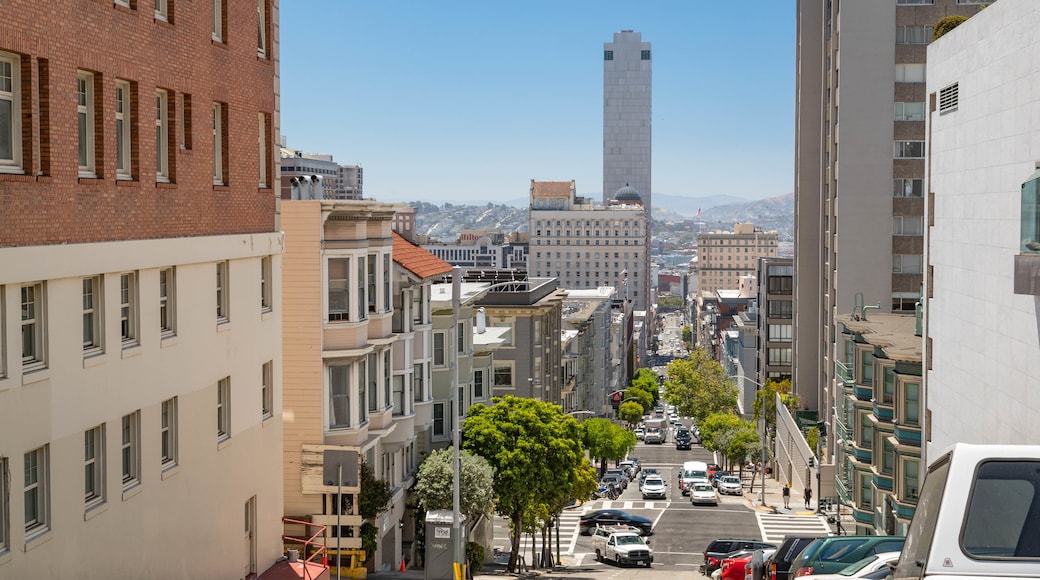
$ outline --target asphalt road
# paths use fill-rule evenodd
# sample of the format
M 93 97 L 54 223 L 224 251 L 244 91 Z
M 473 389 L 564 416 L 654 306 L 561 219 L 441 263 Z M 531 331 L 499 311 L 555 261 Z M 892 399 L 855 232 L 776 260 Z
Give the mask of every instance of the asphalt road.
M 638 481 L 634 480 L 620 498 L 612 502 L 610 506 L 655 520 L 654 533 L 648 538 L 654 553 L 653 569 L 680 571 L 700 576 L 697 572 L 703 560 L 703 549 L 714 539 L 725 537 L 740 537 L 759 538 L 761 534 L 754 512 L 748 508 L 744 497 L 722 496 L 720 506 L 694 506 L 679 491 L 677 481 L 679 469 L 684 461 L 698 460 L 712 463 L 712 454 L 695 444 L 691 450 L 677 451 L 672 443 L 661 445 L 648 445 L 640 442 L 631 456 L 639 457 L 643 468 L 655 467 L 662 472 L 669 486 L 668 502 L 653 500 L 653 508 L 646 509 L 638 490 Z M 605 566 L 615 568 L 611 563 L 595 563 L 590 536 L 579 536 L 573 550 L 577 564 L 583 567 Z M 632 502 L 632 507 L 626 509 L 625 502 Z M 601 509 L 590 505 L 588 509 Z

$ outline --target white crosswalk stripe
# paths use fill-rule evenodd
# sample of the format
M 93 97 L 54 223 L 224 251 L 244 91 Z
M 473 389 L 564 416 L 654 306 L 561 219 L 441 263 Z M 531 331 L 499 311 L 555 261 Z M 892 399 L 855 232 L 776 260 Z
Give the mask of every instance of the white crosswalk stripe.
M 786 535 L 793 534 L 831 536 L 831 529 L 824 516 L 806 515 L 770 514 L 756 511 L 757 518 L 763 541 L 777 543 L 781 542 Z
M 560 517 L 560 545 L 568 547 L 564 550 L 564 554 L 572 554 L 578 535 L 578 529 L 581 515 L 588 512 L 587 505 L 579 508 L 564 510 Z M 509 552 L 511 548 L 509 533 L 510 528 L 508 519 L 495 515 L 494 520 L 494 530 L 493 549 L 502 552 Z M 520 552 L 529 558 L 531 553 L 531 537 L 526 534 L 521 537 Z M 541 544 L 541 535 L 535 534 L 535 551 L 539 551 Z

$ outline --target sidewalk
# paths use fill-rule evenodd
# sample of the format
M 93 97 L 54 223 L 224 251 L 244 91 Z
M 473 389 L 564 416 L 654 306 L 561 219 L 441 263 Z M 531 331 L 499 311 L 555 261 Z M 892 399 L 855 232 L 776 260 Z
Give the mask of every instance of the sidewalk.
M 745 490 L 745 498 L 749 508 L 780 514 L 795 515 L 816 515 L 816 500 L 811 501 L 810 509 L 806 509 L 802 492 L 791 488 L 790 509 L 784 508 L 783 495 L 783 483 L 773 478 L 771 473 L 765 476 L 765 491 L 763 500 L 761 473 L 757 473 L 752 490 Z
M 505 578 L 535 578 L 549 572 L 549 570 L 532 570 L 528 572 L 511 574 L 507 572 L 505 566 L 497 564 L 486 564 L 481 571 L 474 576 L 474 580 L 501 580 Z M 410 569 L 404 572 L 394 571 L 369 573 L 366 577 L 370 580 L 425 580 L 425 573 L 424 569 Z M 442 580 L 453 580 L 449 578 Z

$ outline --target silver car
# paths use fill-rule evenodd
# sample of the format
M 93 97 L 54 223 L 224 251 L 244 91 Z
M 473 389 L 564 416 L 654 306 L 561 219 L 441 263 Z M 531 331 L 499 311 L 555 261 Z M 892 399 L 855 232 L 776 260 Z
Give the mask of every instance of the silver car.
M 643 482 L 641 489 L 643 499 L 650 499 L 654 498 L 661 499 L 665 499 L 667 494 L 667 485 L 663 479 L 659 476 L 654 475 L 652 476 L 648 476 Z
M 742 484 L 740 478 L 736 476 L 723 476 L 718 483 L 718 490 L 720 494 L 735 495 L 742 495 Z

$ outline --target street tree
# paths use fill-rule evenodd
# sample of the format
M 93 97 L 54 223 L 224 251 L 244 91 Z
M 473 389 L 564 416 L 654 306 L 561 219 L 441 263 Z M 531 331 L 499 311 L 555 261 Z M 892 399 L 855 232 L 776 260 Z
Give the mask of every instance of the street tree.
M 582 442 L 589 455 L 600 462 L 600 475 L 605 473 L 608 460 L 621 461 L 636 447 L 637 441 L 635 434 L 607 419 L 599 418 L 592 418 L 581 423 L 582 431 Z
M 626 401 L 619 406 L 618 413 L 618 417 L 631 425 L 639 423 L 645 413 L 644 407 L 639 402 L 633 401 Z
M 648 368 L 641 368 L 629 383 L 629 389 L 638 389 L 647 393 L 651 396 L 651 408 L 658 403 L 659 392 L 658 377 L 655 371 Z
M 672 361 L 667 367 L 668 377 L 664 385 L 666 399 L 675 406 L 681 416 L 693 416 L 699 423 L 714 413 L 734 413 L 737 409 L 738 391 L 720 364 L 703 349 L 698 349 L 691 352 L 687 358 Z
M 767 379 L 763 388 L 758 390 L 753 405 L 754 419 L 759 420 L 765 419 L 767 432 L 774 434 L 777 420 L 776 415 L 777 409 L 776 402 L 778 394 L 783 404 L 792 413 L 798 409 L 798 397 L 792 394 L 792 384 L 790 378 L 779 381 L 772 379 Z
M 358 514 L 363 520 L 360 532 L 363 548 L 366 554 L 366 560 L 370 560 L 377 547 L 378 529 L 374 522 L 378 516 L 388 509 L 392 496 L 392 488 L 389 482 L 376 478 L 372 469 L 366 461 L 361 461 L 359 467 L 359 477 Z
M 732 461 L 737 461 L 739 466 L 739 474 L 743 479 L 743 468 L 747 458 L 759 450 L 761 443 L 753 422 L 749 421 L 742 421 L 740 427 L 736 430 L 731 438 L 725 455 Z
M 479 516 L 490 514 L 494 506 L 494 470 L 485 458 L 461 450 L 460 455 L 459 485 L 460 493 L 460 510 L 466 517 L 466 521 L 470 530 L 478 523 Z M 453 450 L 448 448 L 433 451 L 422 463 L 419 467 L 414 490 L 417 502 L 424 511 L 453 509 L 453 481 L 455 470 L 453 466 Z
M 592 469 L 582 449 L 582 429 L 574 418 L 563 413 L 559 406 L 533 399 L 508 396 L 503 398 L 495 397 L 491 405 L 477 404 L 471 408 L 464 425 L 464 448 L 488 460 L 495 472 L 493 489 L 497 499 L 496 512 L 510 520 L 512 533 L 508 571 L 515 572 L 521 533 L 524 528 L 524 513 L 557 494 L 565 494 L 573 498 L 585 498 L 592 492 L 587 486 Z
M 651 394 L 638 387 L 631 386 L 623 392 L 623 402 L 629 399 L 638 404 L 641 410 L 641 415 L 649 413 L 653 409 L 654 403 L 653 398 Z

